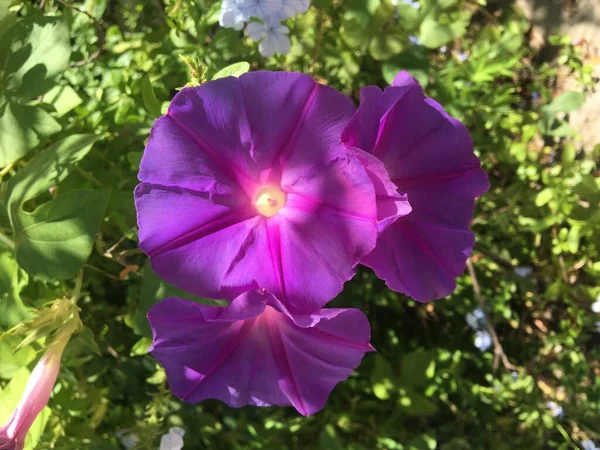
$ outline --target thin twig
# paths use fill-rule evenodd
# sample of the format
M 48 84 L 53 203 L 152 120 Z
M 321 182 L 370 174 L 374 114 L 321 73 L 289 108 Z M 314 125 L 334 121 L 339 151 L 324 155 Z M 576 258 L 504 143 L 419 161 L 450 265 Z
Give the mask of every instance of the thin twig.
M 316 27 L 317 31 L 317 35 L 315 43 L 315 47 L 312 60 L 309 71 L 314 76 L 314 71 L 318 60 L 320 48 L 322 41 L 324 32 L 323 28 L 324 24 L 324 16 L 323 11 L 320 7 L 318 10 L 317 25 Z
M 85 15 L 94 23 L 96 29 L 97 43 L 98 48 L 88 57 L 84 59 L 71 64 L 70 67 L 80 67 L 93 61 L 99 57 L 104 50 L 105 42 L 105 28 L 108 26 L 103 21 L 98 19 L 89 13 L 84 9 L 82 9 L 72 4 L 67 3 L 62 0 L 55 0 L 60 4 L 67 8 L 72 9 Z
M 505 259 L 488 249 L 477 243 L 474 248 L 477 251 L 488 257 L 499 265 L 507 269 L 511 270 L 514 268 L 513 264 L 509 261 Z
M 72 9 L 83 14 L 84 14 L 96 24 L 100 26 L 105 26 L 104 24 L 89 13 L 84 9 L 79 8 L 75 5 L 67 3 L 62 0 L 54 0 L 58 3 L 62 5 L 67 8 Z
M 119 281 L 119 278 L 94 266 L 89 264 L 85 264 L 84 267 L 95 271 L 100 273 L 113 280 Z
M 494 347 L 494 357 L 493 370 L 496 371 L 500 360 L 506 370 L 514 370 L 519 369 L 509 361 L 496 332 L 490 321 L 486 319 L 485 323 L 489 333 L 491 335 Z M 485 313 L 486 309 L 485 304 L 474 268 L 470 257 L 467 261 L 467 268 L 472 280 L 473 288 L 481 309 Z
M 1 170 L 0 171 L 0 181 L 1 181 L 3 177 L 11 171 L 14 166 L 14 163 L 11 163 L 6 166 Z

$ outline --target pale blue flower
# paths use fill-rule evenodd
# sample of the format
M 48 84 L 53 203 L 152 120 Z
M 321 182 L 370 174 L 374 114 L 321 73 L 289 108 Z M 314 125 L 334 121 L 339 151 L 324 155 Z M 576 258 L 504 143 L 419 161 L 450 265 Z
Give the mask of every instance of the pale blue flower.
M 519 277 L 522 278 L 526 278 L 530 277 L 533 272 L 533 268 L 529 266 L 519 266 L 514 269 L 514 273 Z
M 553 401 L 550 401 L 546 403 L 546 407 L 550 410 L 551 415 L 554 417 L 560 418 L 564 416 L 564 412 L 562 407 Z
M 594 442 L 588 439 L 581 442 L 581 445 L 584 450 L 599 450 L 596 446 Z
M 271 15 L 268 19 L 272 21 L 282 21 L 295 16 L 299 14 L 305 13 L 308 9 L 310 5 L 310 0 L 282 0 L 282 5 L 276 12 Z
M 415 9 L 420 9 L 420 5 L 421 6 L 419 2 L 414 0 L 391 0 L 392 4 L 397 7 L 398 3 L 403 3 L 408 5 L 414 8 Z
M 475 334 L 474 344 L 480 351 L 484 352 L 488 350 L 492 345 L 492 338 L 489 332 L 485 331 L 477 331 Z
M 409 40 L 412 44 L 417 45 L 422 45 L 422 43 L 418 37 L 411 35 L 409 36 Z
M 163 435 L 161 439 L 160 446 L 160 450 L 180 450 L 183 448 L 184 444 L 183 438 L 185 434 L 185 430 L 181 428 L 177 427 L 172 427 L 167 434 Z
M 289 29 L 278 22 L 267 22 L 263 24 L 256 22 L 252 22 L 247 25 L 246 32 L 247 36 L 252 40 L 256 42 L 260 42 L 259 46 L 259 50 L 262 55 L 266 57 L 272 56 L 276 53 L 284 54 L 288 52 L 291 45 L 289 37 L 286 35 L 289 33 Z
M 481 308 L 476 308 L 471 312 L 466 315 L 466 322 L 472 329 L 476 331 L 481 329 L 485 326 L 486 322 L 486 316 L 484 312 Z
M 460 53 L 457 57 L 459 61 L 463 62 L 467 60 L 469 56 L 468 55 L 467 53 L 463 52 L 464 53 Z

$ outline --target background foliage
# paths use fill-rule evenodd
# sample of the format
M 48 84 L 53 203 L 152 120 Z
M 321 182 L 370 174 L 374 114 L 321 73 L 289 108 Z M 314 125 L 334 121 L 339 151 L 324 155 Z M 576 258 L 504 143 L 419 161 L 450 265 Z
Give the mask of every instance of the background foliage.
M 290 21 L 292 52 L 265 60 L 239 31 L 218 27 L 218 0 L 84 0 L 0 1 L 0 331 L 31 317 L 32 310 L 76 291 L 86 330 L 69 344 L 52 402 L 29 434 L 28 449 L 122 449 L 120 437 L 134 432 L 140 439 L 137 449 L 157 448 L 160 436 L 175 424 L 187 429 L 185 448 L 370 450 L 537 449 L 576 449 L 583 438 L 600 439 L 600 335 L 591 305 L 600 294 L 600 166 L 600 148 L 583 148 L 566 118 L 582 104 L 592 82 L 590 72 L 567 37 L 552 40 L 557 58 L 545 62 L 527 43 L 528 24 L 514 6 L 466 0 L 423 0 L 418 10 L 402 2 L 395 8 L 389 0 L 314 0 L 309 12 Z M 191 80 L 260 69 L 303 71 L 355 98 L 363 84 L 387 85 L 399 69 L 408 69 L 447 110 L 467 123 L 493 187 L 479 202 L 474 227 L 479 240 L 470 266 L 450 298 L 423 306 L 390 291 L 368 271 L 362 269 L 333 304 L 361 308 L 369 314 L 377 354 L 369 354 L 352 377 L 335 389 L 326 408 L 314 417 L 302 418 L 291 408 L 233 410 L 214 400 L 197 405 L 183 404 L 169 393 L 163 371 L 146 352 L 150 336 L 145 316 L 148 307 L 175 291 L 152 273 L 138 247 L 132 195 L 141 154 L 151 126 L 177 90 Z M 0 422 L 6 421 L 43 346 L 43 336 L 15 353 L 20 337 L 8 336 L 0 340 Z M 465 316 L 478 306 L 487 313 L 480 326 L 495 339 L 487 352 L 477 348 Z M 558 70 L 567 70 L 580 82 L 576 91 L 555 93 Z M 561 415 L 548 401 L 564 408 Z

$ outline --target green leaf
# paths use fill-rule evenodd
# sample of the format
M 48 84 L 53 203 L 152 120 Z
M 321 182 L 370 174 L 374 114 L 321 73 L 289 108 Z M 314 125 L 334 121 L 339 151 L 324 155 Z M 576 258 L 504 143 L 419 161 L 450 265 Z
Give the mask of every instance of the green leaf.
M 417 393 L 410 389 L 401 391 L 399 399 L 399 405 L 408 415 L 429 417 L 435 415 L 437 408 L 436 404 L 422 395 Z
M 0 378 L 9 379 L 15 376 L 15 374 L 32 362 L 36 357 L 36 352 L 29 346 L 23 348 L 16 352 L 15 349 L 19 343 L 19 339 L 16 337 L 5 337 L 0 340 Z
M 16 161 L 24 156 L 38 145 L 43 138 L 60 131 L 62 126 L 47 112 L 41 108 L 23 105 L 13 102 L 6 102 L 3 107 L 0 107 L 0 167 L 3 167 Z
M 407 450 L 435 450 L 437 447 L 437 443 L 435 439 L 429 435 L 425 434 L 417 437 L 411 440 L 407 445 Z
M 423 45 L 429 48 L 438 48 L 452 40 L 455 34 L 451 25 L 440 23 L 430 16 L 427 16 L 421 24 L 419 36 Z
M 377 353 L 375 356 L 375 365 L 371 377 L 373 385 L 373 391 L 376 397 L 382 400 L 386 400 L 389 398 L 394 387 L 393 382 L 393 372 L 391 366 L 387 360 Z
M 323 450 L 344 450 L 344 446 L 340 443 L 336 433 L 335 428 L 330 424 L 326 424 L 319 436 L 319 448 Z
M 396 33 L 389 33 L 391 34 L 376 35 L 370 42 L 368 48 L 370 53 L 373 58 L 380 61 L 384 61 L 401 52 L 404 48 L 404 43 L 400 35 Z
M 18 262 L 29 274 L 43 279 L 68 278 L 75 275 L 89 257 L 96 234 L 99 230 L 109 196 L 109 191 L 97 190 L 79 190 L 70 192 L 42 205 L 31 214 L 23 213 L 23 222 L 28 224 L 18 232 L 16 257 Z
M 0 389 L 0 423 L 6 423 L 14 410 L 18 404 L 25 389 L 30 373 L 28 369 L 23 368 L 14 375 L 9 383 L 2 389 Z M 50 408 L 45 407 L 36 419 L 30 428 L 25 441 L 24 450 L 32 450 L 36 448 L 41 437 L 47 421 L 51 414 Z
M 55 86 L 43 96 L 43 102 L 47 103 L 53 106 L 59 118 L 75 108 L 83 102 L 81 98 L 73 88 L 65 85 L 66 86 Z
M 429 80 L 429 61 L 424 52 L 418 51 L 412 52 L 408 51 L 394 57 L 382 64 L 382 72 L 385 82 L 390 85 L 400 70 L 407 70 L 411 75 L 415 77 L 423 87 L 427 87 Z
M 148 353 L 148 350 L 152 344 L 152 338 L 145 336 L 135 343 L 130 352 L 130 356 L 142 356 Z
M 234 77 L 238 77 L 243 74 L 248 72 L 250 69 L 250 64 L 247 62 L 239 62 L 230 65 L 220 70 L 214 75 L 212 79 L 214 80 L 231 76 Z
M 161 115 L 161 109 L 162 103 L 157 99 L 149 76 L 144 76 L 141 80 L 141 90 L 144 103 L 146 109 L 152 116 L 157 117 Z
M 22 19 L 16 24 L 11 32 L 11 38 L 10 52 L 6 64 L 6 73 L 11 74 L 7 89 L 17 96 L 31 98 L 47 92 L 52 86 L 54 77 L 64 71 L 68 65 L 71 53 L 71 47 L 67 23 L 58 17 L 47 17 L 33 16 Z
M 535 202 L 536 206 L 540 207 L 545 205 L 553 198 L 554 194 L 554 189 L 552 188 L 545 188 L 537 194 Z
M 0 0 L 0 21 L 1 21 L 9 15 L 9 8 L 12 3 L 12 0 Z
M 132 324 L 133 328 L 137 334 L 147 337 L 151 337 L 151 330 L 147 320 L 147 313 L 152 306 L 168 297 L 177 297 L 187 299 L 206 304 L 218 304 L 214 300 L 210 300 L 201 298 L 179 289 L 167 283 L 158 277 L 158 276 L 152 269 L 148 262 L 143 269 L 144 277 L 141 288 L 140 302 L 136 310 L 132 315 Z
M 432 379 L 435 369 L 435 351 L 418 350 L 405 355 L 402 360 L 401 375 L 400 379 L 402 386 L 408 386 L 410 387 L 421 386 L 426 383 L 427 379 Z
M 0 327 L 6 330 L 28 318 L 30 314 L 23 302 L 20 295 L 21 289 L 28 284 L 28 276 L 18 265 L 10 251 L 0 251 Z
M 585 101 L 586 97 L 584 93 L 573 91 L 568 91 L 559 95 L 548 105 L 543 108 L 544 112 L 549 115 L 554 115 L 561 112 L 566 113 L 574 111 L 580 108 Z
M 81 341 L 85 347 L 97 355 L 102 355 L 96 341 L 92 330 L 86 327 L 84 327 L 82 331 L 77 335 L 77 339 Z
M 63 180 L 74 166 L 89 152 L 93 144 L 98 140 L 99 136 L 88 134 L 70 136 L 56 143 L 32 159 L 27 166 L 19 171 L 9 182 L 6 197 L 6 202 L 13 227 L 15 226 L 16 214 L 19 213 L 24 202 L 33 198 L 48 190 L 52 186 Z

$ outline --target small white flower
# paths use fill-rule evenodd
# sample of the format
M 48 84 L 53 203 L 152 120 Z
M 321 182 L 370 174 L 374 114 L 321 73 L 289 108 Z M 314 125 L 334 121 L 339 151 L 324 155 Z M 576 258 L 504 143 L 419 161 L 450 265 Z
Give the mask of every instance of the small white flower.
M 530 277 L 533 272 L 533 268 L 529 266 L 519 266 L 514 269 L 514 273 L 519 277 L 522 278 L 526 278 Z
M 186 431 L 181 428 L 177 427 L 172 427 L 167 434 L 163 435 L 161 439 L 160 446 L 160 450 L 181 450 L 184 445 L 183 437 Z
M 447 46 L 445 45 L 439 48 L 440 53 L 446 53 L 447 49 Z
M 474 344 L 480 351 L 485 352 L 491 347 L 492 343 L 492 338 L 489 332 L 485 331 L 477 331 L 475 335 Z
M 291 44 L 288 35 L 289 29 L 277 22 L 268 22 L 264 24 L 256 22 L 250 22 L 246 28 L 246 33 L 249 38 L 255 42 L 260 41 L 259 48 L 260 53 L 265 57 L 270 57 L 277 53 L 283 54 L 287 53 L 290 49 Z
M 592 311 L 596 313 L 600 313 L 600 295 L 599 295 L 596 300 L 591 306 Z
M 486 321 L 486 317 L 484 312 L 481 308 L 477 308 L 466 315 L 466 322 L 472 329 L 476 331 L 480 329 L 485 325 Z
M 564 414 L 563 408 L 559 405 L 553 401 L 550 401 L 546 403 L 546 407 L 550 410 L 551 415 L 554 417 L 562 417 Z

